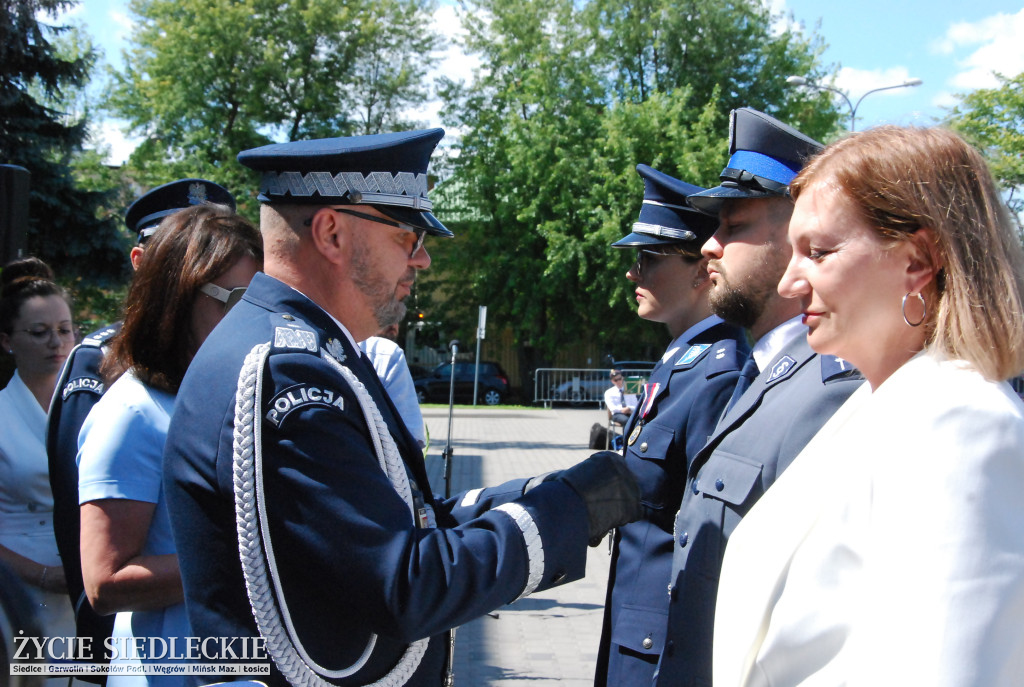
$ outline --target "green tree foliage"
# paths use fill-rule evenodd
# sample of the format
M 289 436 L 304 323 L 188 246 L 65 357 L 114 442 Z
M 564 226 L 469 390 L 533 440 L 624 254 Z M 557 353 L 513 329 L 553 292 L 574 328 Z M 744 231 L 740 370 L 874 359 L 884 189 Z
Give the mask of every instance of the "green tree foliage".
M 979 89 L 960 96 L 960 103 L 952 109 L 949 119 L 949 125 L 983 152 L 997 181 L 1007 193 L 1009 207 L 1019 216 L 1024 210 L 1024 154 L 1024 72 L 1012 78 L 997 75 L 1001 86 L 990 89 Z
M 611 242 L 629 232 L 641 204 L 643 187 L 634 165 L 643 162 L 695 184 L 714 185 L 726 160 L 728 111 L 745 104 L 765 110 L 819 138 L 835 128 L 839 115 L 826 96 L 786 89 L 785 76 L 796 73 L 824 79 L 820 40 L 790 31 L 773 32 L 769 15 L 758 0 L 711 0 L 679 3 L 662 0 L 553 0 L 464 0 L 465 47 L 482 61 L 472 85 L 444 83 L 445 122 L 461 132 L 451 157 L 452 176 L 435 194 L 438 214 L 459 235 L 456 240 L 430 246 L 438 259 L 438 274 L 426 275 L 420 290 L 424 299 L 446 298 L 446 315 L 472 329 L 477 304 L 488 304 L 490 321 L 512 325 L 524 369 L 551 362 L 558 352 L 579 341 L 600 341 L 602 349 L 622 358 L 650 357 L 662 351 L 668 339 L 664 327 L 638 320 L 631 286 L 623 277 L 635 253 L 608 248 Z
M 129 160 L 144 185 L 154 185 L 181 176 L 205 176 L 235 190 L 254 187 L 254 178 L 234 161 L 237 151 L 275 141 L 346 135 L 409 128 L 399 114 L 428 97 L 423 85 L 438 39 L 428 28 L 432 5 L 430 0 L 299 0 L 282 4 L 274 0 L 133 0 L 130 7 L 137 26 L 122 71 L 116 74 L 109 109 L 129 122 L 132 132 L 145 140 Z
M 67 0 L 4 0 L 0 5 L 0 161 L 25 167 L 31 174 L 31 192 L 29 206 L 28 251 L 50 263 L 61 280 L 70 284 L 101 285 L 123 280 L 128 272 L 124 235 L 116 222 L 101 210 L 110 199 L 106 189 L 78 184 L 72 169 L 87 137 L 88 113 L 83 106 L 82 93 L 95 61 L 95 51 L 80 32 L 44 23 L 39 17 L 54 17 L 74 3 Z

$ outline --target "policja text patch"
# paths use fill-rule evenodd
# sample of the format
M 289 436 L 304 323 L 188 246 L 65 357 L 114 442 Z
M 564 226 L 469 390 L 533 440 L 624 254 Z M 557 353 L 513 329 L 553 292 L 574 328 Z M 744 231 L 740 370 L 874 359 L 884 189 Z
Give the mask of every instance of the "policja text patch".
M 266 419 L 275 426 L 279 427 L 286 417 L 294 410 L 313 405 L 345 411 L 344 399 L 338 391 L 299 383 L 278 393 L 271 402 L 271 407 L 266 414 Z

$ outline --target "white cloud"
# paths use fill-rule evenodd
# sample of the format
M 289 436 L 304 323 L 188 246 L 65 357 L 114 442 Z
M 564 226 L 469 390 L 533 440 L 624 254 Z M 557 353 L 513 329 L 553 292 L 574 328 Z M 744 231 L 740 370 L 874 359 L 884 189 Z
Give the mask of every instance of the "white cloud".
M 867 92 L 875 89 L 898 85 L 914 77 L 905 66 L 897 66 L 884 69 L 866 70 L 847 67 L 842 67 L 839 71 L 836 78 L 835 87 L 847 93 L 854 103 Z M 896 88 L 880 92 L 878 96 L 895 96 L 906 92 L 905 88 Z
M 932 51 L 944 55 L 953 55 L 962 50 L 970 50 L 969 54 L 957 61 L 959 71 L 950 78 L 949 85 L 959 91 L 997 87 L 998 83 L 992 72 L 998 72 L 1006 76 L 1014 76 L 1024 71 L 1024 41 L 1020 41 L 1024 33 L 1024 8 L 1015 14 L 997 14 L 973 23 L 959 22 L 950 25 L 943 37 L 932 44 Z
M 126 123 L 119 120 L 103 120 L 92 133 L 91 138 L 95 143 L 98 150 L 107 150 L 106 163 L 113 165 L 121 165 L 125 163 L 130 155 L 143 140 L 139 138 L 130 138 L 125 135 L 121 128 Z
M 472 80 L 474 70 L 480 66 L 479 58 L 465 54 L 462 42 L 465 33 L 458 8 L 453 5 L 442 4 L 435 13 L 433 19 L 433 29 L 442 35 L 447 40 L 447 47 L 440 57 L 440 61 L 427 76 L 427 80 L 432 82 L 437 78 L 443 76 L 456 81 L 462 80 L 468 82 Z M 441 101 L 436 98 L 404 114 L 411 118 L 427 122 L 429 126 L 440 126 L 439 112 L 442 105 Z

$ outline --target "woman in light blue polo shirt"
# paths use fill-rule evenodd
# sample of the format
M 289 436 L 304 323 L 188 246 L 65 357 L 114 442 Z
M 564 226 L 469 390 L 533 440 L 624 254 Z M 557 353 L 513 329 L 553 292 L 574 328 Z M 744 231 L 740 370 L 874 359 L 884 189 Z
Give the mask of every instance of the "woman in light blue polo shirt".
M 174 654 L 185 653 L 181 639 L 172 647 L 170 639 L 189 636 L 177 558 L 162 490 L 162 453 L 174 399 L 187 366 L 205 338 L 244 291 L 251 278 L 262 266 L 262 246 L 258 231 L 244 219 L 219 206 L 202 205 L 167 216 L 147 246 L 126 300 L 124 322 L 102 369 L 107 379 L 117 379 L 87 417 L 79 438 L 79 497 L 81 505 L 81 549 L 85 590 L 91 604 L 101 614 L 117 613 L 113 642 L 112 672 L 129 663 L 172 663 Z M 183 676 L 121 675 L 111 672 L 107 687 L 144 682 L 163 685 L 183 684 Z

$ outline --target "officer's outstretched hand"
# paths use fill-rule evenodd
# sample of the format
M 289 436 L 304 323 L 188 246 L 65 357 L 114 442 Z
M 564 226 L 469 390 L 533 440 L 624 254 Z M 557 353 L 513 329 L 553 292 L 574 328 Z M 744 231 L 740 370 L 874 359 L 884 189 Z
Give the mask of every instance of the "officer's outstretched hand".
M 559 473 L 556 479 L 566 483 L 583 498 L 588 512 L 590 546 L 596 546 L 610 529 L 639 519 L 643 513 L 640 503 L 641 492 L 623 457 L 617 453 L 609 451 L 601 451 L 582 462 Z

